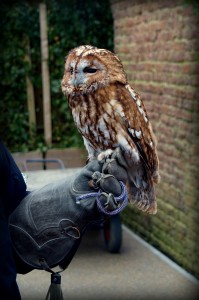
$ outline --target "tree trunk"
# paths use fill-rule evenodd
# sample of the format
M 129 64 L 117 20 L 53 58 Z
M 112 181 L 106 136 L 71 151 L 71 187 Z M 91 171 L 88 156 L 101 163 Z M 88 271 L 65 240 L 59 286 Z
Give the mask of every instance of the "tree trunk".
M 30 135 L 32 135 L 33 131 L 33 129 L 36 129 L 36 122 L 35 105 L 35 101 L 34 90 L 32 82 L 28 74 L 26 76 L 26 81 L 27 99 L 27 103 L 29 118 L 29 127 Z M 26 35 L 25 40 L 26 54 L 24 59 L 31 68 L 31 63 L 30 46 L 30 42 L 28 37 Z
M 48 48 L 47 27 L 47 21 L 46 4 L 44 3 L 40 3 L 39 5 L 40 17 L 40 33 L 41 43 L 42 65 L 42 82 L 43 98 L 43 102 L 44 124 L 44 131 L 45 141 L 48 146 L 50 146 L 52 142 L 52 138 L 51 117 L 51 111 L 50 90 L 49 70 L 48 65 Z

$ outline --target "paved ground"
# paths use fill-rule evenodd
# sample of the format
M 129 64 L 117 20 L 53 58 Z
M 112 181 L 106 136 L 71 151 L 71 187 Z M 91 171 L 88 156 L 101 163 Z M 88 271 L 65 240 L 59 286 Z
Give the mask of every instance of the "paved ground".
M 102 230 L 87 232 L 79 249 L 67 270 L 62 273 L 62 287 L 64 298 L 69 300 L 94 299 L 101 299 L 105 300 L 114 299 L 116 300 L 121 299 L 143 300 L 147 299 L 160 300 L 191 300 L 198 299 L 199 293 L 199 283 L 191 276 L 176 266 L 160 254 L 157 255 L 156 250 L 144 242 L 125 227 L 123 227 L 123 241 L 121 253 L 117 254 L 111 254 L 105 251 Z M 50 274 L 44 271 L 35 270 L 25 275 L 18 275 L 18 282 L 22 296 L 22 300 L 41 300 L 45 298 L 50 282 Z M 52 180 L 56 174 L 56 179 L 63 178 L 63 172 L 56 171 L 54 174 L 50 172 L 48 176 L 44 176 L 40 173 L 29 174 L 29 186 L 34 187 Z

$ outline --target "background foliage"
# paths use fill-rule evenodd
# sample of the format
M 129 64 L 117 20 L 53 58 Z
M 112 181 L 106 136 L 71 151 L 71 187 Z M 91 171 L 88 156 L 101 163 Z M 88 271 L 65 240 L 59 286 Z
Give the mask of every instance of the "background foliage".
M 12 151 L 17 151 L 30 150 L 38 148 L 45 148 L 43 137 L 42 94 L 41 67 L 40 34 L 38 1 L 18 1 L 11 6 L 3 2 L 0 2 L 0 75 L 1 79 L 0 84 L 0 136 Z M 77 131 L 74 125 L 70 111 L 67 106 L 67 101 L 62 95 L 60 87 L 60 82 L 63 74 L 64 62 L 64 58 L 69 50 L 81 44 L 91 44 L 96 46 L 113 50 L 113 24 L 109 1 L 91 0 L 84 1 L 76 0 L 46 0 L 48 13 L 49 64 L 50 71 L 51 89 L 52 121 L 53 147 L 59 147 L 82 146 L 82 140 Z M 36 105 L 37 128 L 32 128 L 32 134 L 29 133 L 26 88 L 26 83 L 24 79 L 28 73 L 34 86 Z M 30 44 L 30 53 L 32 65 L 28 65 L 24 58 L 27 52 L 27 39 Z

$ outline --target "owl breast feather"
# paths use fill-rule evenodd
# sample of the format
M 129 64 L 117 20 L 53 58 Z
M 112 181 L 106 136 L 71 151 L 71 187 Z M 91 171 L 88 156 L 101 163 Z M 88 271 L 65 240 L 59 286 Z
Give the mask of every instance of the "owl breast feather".
M 124 113 L 121 104 L 116 100 L 112 100 L 105 103 L 101 102 L 99 106 L 95 106 L 95 115 L 91 115 L 91 109 L 95 105 L 92 105 L 92 99 L 89 98 L 89 102 L 84 101 L 84 103 L 81 107 L 79 106 L 72 109 L 73 117 L 77 127 L 84 138 L 85 145 L 88 151 L 91 148 L 99 152 L 109 149 L 114 149 L 118 147 L 122 148 L 135 161 L 139 161 L 139 155 L 137 150 L 132 140 L 129 136 L 123 121 Z
M 92 145 L 94 149 L 100 151 L 105 150 L 111 148 L 116 148 L 117 146 L 116 136 L 116 132 L 114 128 L 113 127 L 110 131 L 109 124 L 109 117 L 105 112 L 103 115 L 99 116 L 99 115 L 94 119 L 89 118 L 89 115 L 84 111 L 82 111 L 78 113 L 74 111 L 73 112 L 73 117 L 76 125 L 78 129 L 84 138 L 88 141 L 90 145 Z

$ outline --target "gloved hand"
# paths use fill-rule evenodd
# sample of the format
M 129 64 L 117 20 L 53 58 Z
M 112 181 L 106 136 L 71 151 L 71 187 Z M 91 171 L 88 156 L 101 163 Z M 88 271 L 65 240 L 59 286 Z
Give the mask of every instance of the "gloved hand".
M 112 192 L 113 194 L 118 196 L 121 192 L 121 186 L 116 182 L 120 181 L 122 181 L 125 185 L 127 180 L 127 176 L 126 167 L 127 169 L 126 163 L 123 156 L 120 148 L 116 148 L 116 150 L 107 158 L 99 162 L 102 166 L 102 177 L 100 181 L 100 187 L 106 191 L 107 192 Z M 113 184 L 107 180 L 110 176 L 111 174 L 112 176 L 112 180 L 114 177 Z M 103 178 L 106 178 L 105 182 L 104 182 Z M 95 173 L 94 176 L 95 178 Z
M 110 158 L 103 162 L 98 162 L 98 160 L 93 160 L 84 167 L 78 174 L 60 181 L 49 184 L 32 192 L 24 198 L 14 212 L 10 215 L 9 225 L 11 237 L 15 249 L 20 258 L 27 264 L 36 269 L 47 269 L 55 266 L 60 265 L 64 268 L 69 264 L 80 243 L 82 236 L 89 224 L 104 221 L 104 216 L 110 212 L 118 213 L 121 207 L 120 200 L 124 203 L 123 199 L 120 196 L 124 194 L 123 184 L 119 180 L 126 181 L 126 170 L 118 163 L 121 159 L 121 153 L 117 151 Z M 91 180 L 95 181 L 93 187 L 89 184 Z
M 101 172 L 97 171 L 93 173 L 92 177 L 93 181 L 93 186 L 98 187 L 103 191 L 100 195 L 100 200 L 101 204 L 105 207 L 107 212 L 117 210 L 114 212 L 118 213 L 117 209 L 120 205 L 119 201 L 117 201 L 118 196 L 124 192 L 124 186 L 126 183 L 127 179 L 126 164 L 122 154 L 120 148 L 117 148 L 109 157 L 98 162 L 102 167 Z
M 85 196 L 85 192 L 91 193 L 94 192 L 100 188 L 100 201 L 103 206 L 106 207 L 106 211 L 103 212 L 115 210 L 119 205 L 116 198 L 121 195 L 124 190 L 124 185 L 127 180 L 127 173 L 125 169 L 125 162 L 120 149 L 118 147 L 111 155 L 111 156 L 102 161 L 98 161 L 97 159 L 93 160 L 87 164 L 85 168 L 81 171 L 78 177 L 74 180 L 73 189 L 74 191 L 78 191 L 82 195 L 83 199 Z

